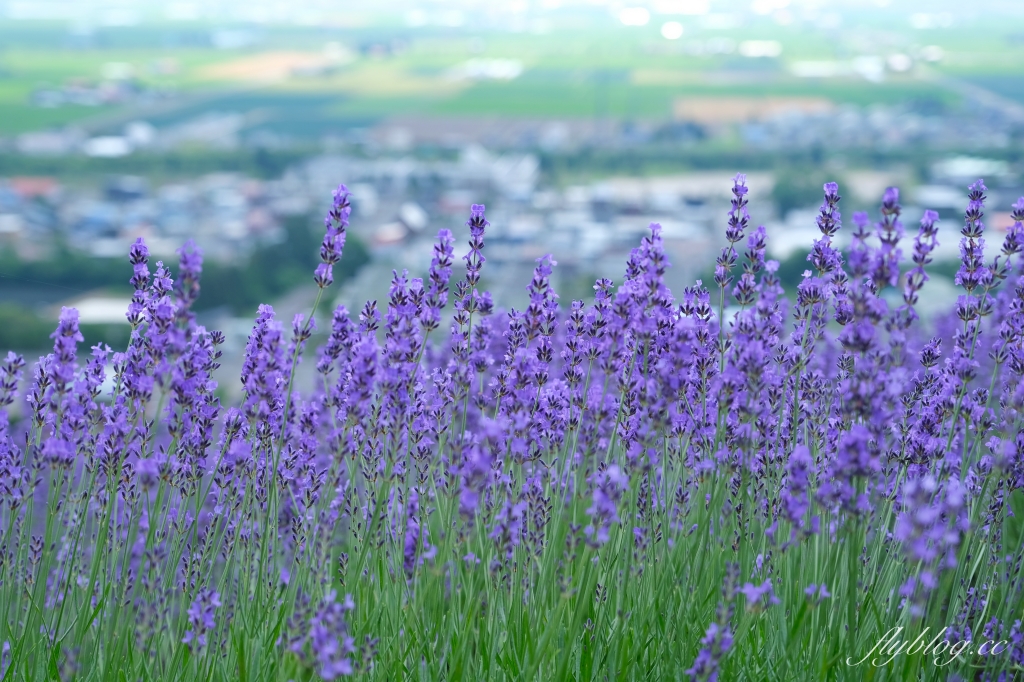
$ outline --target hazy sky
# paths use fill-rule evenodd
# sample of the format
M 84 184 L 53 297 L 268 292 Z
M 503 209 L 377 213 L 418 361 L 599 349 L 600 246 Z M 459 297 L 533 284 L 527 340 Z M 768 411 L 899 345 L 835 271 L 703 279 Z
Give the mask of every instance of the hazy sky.
M 304 23 L 317 18 L 330 23 L 346 23 L 346 18 L 373 21 L 415 12 L 461 11 L 470 16 L 477 12 L 561 15 L 584 12 L 598 16 L 604 12 L 615 17 L 624 7 L 643 7 L 654 15 L 676 15 L 681 17 L 711 13 L 769 14 L 781 10 L 797 13 L 837 11 L 849 16 L 860 14 L 890 14 L 895 18 L 916 13 L 949 15 L 956 21 L 1004 15 L 1024 15 L 1024 0 L 979 0 L 969 3 L 958 0 L 775 0 L 500 0 L 377 0 L 372 3 L 359 0 L 254 0 L 0 0 L 0 15 L 12 19 L 92 20 L 107 25 L 129 25 L 143 21 L 237 20 L 277 21 L 286 16 Z

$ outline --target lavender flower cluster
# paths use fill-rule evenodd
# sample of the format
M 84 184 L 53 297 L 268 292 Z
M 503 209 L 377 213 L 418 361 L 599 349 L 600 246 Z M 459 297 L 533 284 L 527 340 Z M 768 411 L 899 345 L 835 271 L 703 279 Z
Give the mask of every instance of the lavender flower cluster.
M 498 311 L 481 284 L 486 228 L 485 206 L 473 205 L 464 275 L 453 282 L 453 234 L 441 230 L 426 279 L 395 272 L 384 311 L 371 301 L 355 316 L 339 305 L 316 357 L 317 388 L 304 394 L 294 389 L 296 367 L 316 329 L 314 314 L 295 317 L 290 337 L 270 306 L 261 305 L 242 362 L 240 405 L 222 406 L 214 378 L 225 337 L 198 324 L 190 309 L 199 292 L 202 256 L 191 242 L 181 249 L 177 282 L 140 240 L 132 248 L 131 342 L 123 353 L 101 345 L 82 358 L 77 311 L 63 310 L 51 353 L 35 363 L 25 381 L 26 360 L 10 352 L 0 368 L 0 678 L 39 679 L 44 676 L 149 679 L 327 679 L 356 673 L 377 679 L 456 677 L 460 660 L 488 680 L 500 669 L 512 679 L 584 679 L 598 668 L 650 679 L 662 649 L 675 651 L 691 679 L 740 678 L 753 652 L 769 652 L 776 670 L 784 653 L 796 671 L 821 649 L 817 632 L 830 631 L 828 666 L 898 623 L 952 624 L 948 638 L 965 638 L 974 627 L 1006 638 L 1008 654 L 968 663 L 987 679 L 1003 679 L 1024 665 L 1022 539 L 1024 519 L 1024 272 L 1024 197 L 1016 203 L 998 255 L 985 259 L 983 182 L 970 186 L 956 283 L 963 289 L 950 314 L 927 326 L 916 313 L 939 232 L 937 214 L 926 211 L 910 247 L 912 267 L 902 265 L 905 233 L 897 189 L 886 190 L 877 221 L 856 213 L 850 252 L 842 254 L 833 239 L 842 227 L 839 187 L 826 183 L 809 267 L 791 299 L 779 286 L 778 263 L 765 259 L 767 232 L 750 226 L 745 176 L 738 174 L 713 290 L 698 281 L 675 298 L 663 281 L 669 265 L 658 224 L 630 255 L 623 281 L 596 280 L 594 302 L 561 306 L 551 284 L 555 260 L 538 258 L 525 310 Z M 314 279 L 322 295 L 343 250 L 350 209 L 344 185 L 336 190 Z M 478 621 L 441 626 L 450 608 Z M 520 648 L 514 633 L 525 630 L 535 642 Z

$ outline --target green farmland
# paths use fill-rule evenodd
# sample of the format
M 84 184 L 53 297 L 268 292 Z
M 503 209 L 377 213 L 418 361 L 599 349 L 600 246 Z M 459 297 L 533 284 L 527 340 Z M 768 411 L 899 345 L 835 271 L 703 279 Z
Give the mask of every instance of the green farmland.
M 542 34 L 514 34 L 488 29 L 409 29 L 398 23 L 395 28 L 261 30 L 258 41 L 245 49 L 217 50 L 202 44 L 203 26 L 184 30 L 159 24 L 100 32 L 85 47 L 72 41 L 66 24 L 5 22 L 0 27 L 0 136 L 76 124 L 97 133 L 137 116 L 164 126 L 212 111 L 245 113 L 269 131 L 314 138 L 336 127 L 364 126 L 391 115 L 574 118 L 668 119 L 679 99 L 798 97 L 822 100 L 835 104 L 926 104 L 931 107 L 957 106 L 961 96 L 932 77 L 938 74 L 970 81 L 1008 99 L 1024 103 L 1024 77 L 1013 65 L 1024 63 L 1024 44 L 1000 24 L 916 32 L 905 26 L 810 31 L 763 22 L 727 30 L 710 30 L 688 21 L 682 40 L 663 40 L 656 21 L 639 29 L 610 24 L 595 31 L 559 27 Z M 98 83 L 111 64 L 128 64 L 141 87 L 172 93 L 158 104 L 132 102 L 94 106 L 68 104 L 45 109 L 32 103 L 32 91 L 75 83 Z M 804 62 L 843 63 L 862 55 L 920 54 L 927 45 L 941 48 L 942 60 L 926 65 L 920 60 L 906 73 L 891 73 L 879 83 L 851 74 L 812 78 L 794 76 L 794 65 Z M 456 79 L 452 72 L 470 60 L 516 60 L 523 72 L 511 80 Z M 775 41 L 782 47 L 778 57 L 741 57 L 735 47 L 748 40 Z M 323 58 L 329 43 L 336 52 L 330 61 Z M 707 45 L 717 46 L 719 54 L 708 54 Z

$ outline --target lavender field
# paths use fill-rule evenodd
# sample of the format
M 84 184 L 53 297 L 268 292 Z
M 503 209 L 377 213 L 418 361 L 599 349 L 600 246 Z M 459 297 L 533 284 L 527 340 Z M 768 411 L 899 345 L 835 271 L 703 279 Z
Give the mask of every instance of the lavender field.
M 843 226 L 838 185 L 826 183 L 807 271 L 796 292 L 784 292 L 765 252 L 770 235 L 749 221 L 746 178 L 737 174 L 714 279 L 671 293 L 662 281 L 668 264 L 657 224 L 633 251 L 621 278 L 596 280 L 594 303 L 560 301 L 550 282 L 555 260 L 538 259 L 525 310 L 505 310 L 482 288 L 488 224 L 483 205 L 472 208 L 470 251 L 454 276 L 454 235 L 442 229 L 426 279 L 395 273 L 388 302 L 326 313 L 319 307 L 344 248 L 351 207 L 345 185 L 334 196 L 314 278 L 321 292 L 311 312 L 286 324 L 260 305 L 244 356 L 241 404 L 222 405 L 212 378 L 225 336 L 198 325 L 190 308 L 200 294 L 202 256 L 191 244 L 182 248 L 176 272 L 150 258 L 141 238 L 132 248 L 131 341 L 126 349 L 82 348 L 76 309 L 63 310 L 51 353 L 35 362 L 10 352 L 0 366 L 0 671 L 3 680 L 538 680 L 1015 680 L 1024 675 L 1024 380 L 1024 197 L 1011 207 L 1014 226 L 985 245 L 985 184 L 967 189 L 963 224 L 943 225 L 931 210 L 914 227 L 901 223 L 899 192 L 886 190 L 877 216 L 856 214 Z M 938 239 L 960 241 L 959 296 L 939 319 L 919 320 L 914 306 L 929 293 L 927 268 Z M 318 386 L 299 393 L 293 379 L 299 362 L 316 363 Z M 309 348 L 317 320 L 331 329 L 325 346 Z M 838 231 L 852 232 L 852 248 L 839 252 Z

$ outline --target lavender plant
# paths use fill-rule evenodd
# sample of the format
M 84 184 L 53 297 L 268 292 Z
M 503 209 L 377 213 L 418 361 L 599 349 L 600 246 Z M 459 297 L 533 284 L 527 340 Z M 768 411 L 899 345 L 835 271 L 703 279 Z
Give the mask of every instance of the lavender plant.
M 842 227 L 839 187 L 826 183 L 809 268 L 791 300 L 780 287 L 763 226 L 750 230 L 745 177 L 738 174 L 713 293 L 699 281 L 675 299 L 663 282 L 669 264 L 657 224 L 630 255 L 623 281 L 597 280 L 594 303 L 561 306 L 550 282 L 555 260 L 539 258 L 525 311 L 498 312 L 481 283 L 487 222 L 483 206 L 473 206 L 465 276 L 453 283 L 453 234 L 441 230 L 426 281 L 396 272 L 385 309 L 369 302 L 355 318 L 338 306 L 317 359 L 317 387 L 299 393 L 293 380 L 344 245 L 350 210 L 346 187 L 336 190 L 316 271 L 317 305 L 287 331 L 270 306 L 261 306 L 244 352 L 239 405 L 222 406 L 213 377 L 224 336 L 198 325 L 189 308 L 198 296 L 203 258 L 192 243 L 181 249 L 177 283 L 140 240 L 131 248 L 131 341 L 122 352 L 100 345 L 83 354 L 76 310 L 63 310 L 50 353 L 31 366 L 13 352 L 0 364 L 0 674 L 3 680 L 329 680 L 352 675 L 369 680 L 1013 679 L 1024 671 L 1024 438 L 1020 426 L 1024 403 L 1024 197 L 1016 203 L 999 254 L 985 260 L 983 182 L 971 185 L 961 236 L 960 298 L 930 332 L 915 313 L 940 230 L 936 214 L 926 211 L 911 247 L 912 268 L 902 268 L 904 229 L 897 190 L 886 191 L 877 223 L 858 213 L 849 253 L 841 253 L 833 239 Z

